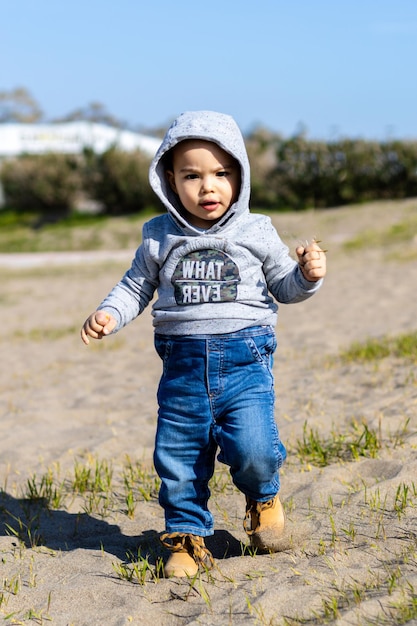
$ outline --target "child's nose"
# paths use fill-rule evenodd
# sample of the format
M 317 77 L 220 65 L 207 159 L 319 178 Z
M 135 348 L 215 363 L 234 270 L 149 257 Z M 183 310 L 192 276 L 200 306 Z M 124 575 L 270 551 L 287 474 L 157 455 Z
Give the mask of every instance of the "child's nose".
M 207 176 L 202 179 L 202 191 L 205 193 L 210 192 L 213 188 L 213 177 L 211 176 Z

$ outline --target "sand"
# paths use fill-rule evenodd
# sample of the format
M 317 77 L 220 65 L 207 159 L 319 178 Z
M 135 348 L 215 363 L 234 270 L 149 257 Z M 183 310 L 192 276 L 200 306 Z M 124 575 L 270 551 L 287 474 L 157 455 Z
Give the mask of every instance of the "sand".
M 287 513 L 287 533 L 280 553 L 256 556 L 244 547 L 247 542 L 242 527 L 244 498 L 230 483 L 226 469 L 219 464 L 210 505 L 216 520 L 216 534 L 207 542 L 216 557 L 216 567 L 193 580 L 163 579 L 158 570 L 159 559 L 167 557 L 157 538 L 164 525 L 151 463 L 156 419 L 155 393 L 161 366 L 153 348 L 150 310 L 117 335 L 85 347 L 79 337 L 79 326 L 121 275 L 134 251 L 100 254 L 1 255 L 0 260 L 1 351 L 0 392 L 0 617 L 7 623 L 88 626 L 224 624 L 394 624 L 407 617 L 416 624 L 417 567 L 417 371 L 413 362 L 391 356 L 375 362 L 342 361 L 339 354 L 353 342 L 416 331 L 417 242 L 373 244 L 358 250 L 345 250 L 344 243 L 363 231 L 385 232 L 392 224 L 416 218 L 417 202 L 410 200 L 307 213 L 273 215 L 275 225 L 292 250 L 301 241 L 318 236 L 328 250 L 329 273 L 321 292 L 305 303 L 281 307 L 277 330 L 279 346 L 275 363 L 278 426 L 290 453 L 282 474 L 282 497 Z M 300 455 L 300 442 L 313 433 L 329 451 L 332 443 L 360 439 L 355 459 L 341 443 L 342 457 L 319 467 L 311 457 Z M 76 490 L 75 475 L 89 470 L 100 477 L 82 493 L 80 476 Z M 131 488 L 135 511 L 128 515 L 126 469 L 137 472 Z M 362 445 L 366 435 L 377 437 L 378 446 Z

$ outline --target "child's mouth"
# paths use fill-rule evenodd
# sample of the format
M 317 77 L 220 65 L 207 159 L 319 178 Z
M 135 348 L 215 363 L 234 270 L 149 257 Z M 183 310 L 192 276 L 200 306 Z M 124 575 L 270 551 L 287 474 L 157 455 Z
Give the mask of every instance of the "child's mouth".
M 200 206 L 207 211 L 211 211 L 217 208 L 219 204 L 218 202 L 212 201 L 208 201 L 207 202 L 203 202 Z

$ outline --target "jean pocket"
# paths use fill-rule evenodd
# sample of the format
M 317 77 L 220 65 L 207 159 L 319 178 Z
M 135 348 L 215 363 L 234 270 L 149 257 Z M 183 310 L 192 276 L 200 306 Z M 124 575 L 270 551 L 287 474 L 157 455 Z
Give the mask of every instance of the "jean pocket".
M 169 356 L 171 352 L 172 342 L 169 338 L 156 334 L 154 338 L 154 343 L 156 351 L 159 356 L 163 362 L 165 367 L 168 360 Z
M 264 335 L 249 337 L 247 340 L 247 344 L 251 352 L 254 359 L 261 364 L 266 365 L 272 372 L 273 360 L 273 356 L 277 346 L 275 334 L 269 333 Z

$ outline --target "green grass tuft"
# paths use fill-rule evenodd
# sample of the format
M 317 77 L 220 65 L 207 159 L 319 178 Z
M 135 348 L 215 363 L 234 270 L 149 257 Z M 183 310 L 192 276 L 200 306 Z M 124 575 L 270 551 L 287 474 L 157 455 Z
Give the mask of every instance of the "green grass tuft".
M 367 362 L 379 360 L 389 357 L 403 358 L 417 361 L 417 331 L 409 333 L 403 334 L 393 337 L 371 338 L 363 342 L 355 342 L 346 350 L 340 354 L 342 361 L 349 362 L 355 361 L 362 362 Z
M 344 433 L 337 433 L 333 431 L 328 438 L 321 437 L 317 429 L 309 428 L 305 422 L 303 429 L 303 438 L 296 441 L 296 453 L 302 463 L 323 467 L 327 466 L 338 461 L 354 461 L 361 457 L 376 458 L 381 447 L 381 438 L 378 432 L 368 427 L 366 423 L 360 425 L 353 423 L 350 432 Z
M 373 230 L 369 230 L 363 231 L 355 237 L 345 242 L 344 247 L 346 251 L 359 251 L 369 247 L 376 248 L 385 248 L 391 245 L 413 242 L 417 232 L 417 219 L 414 214 L 407 219 L 390 226 L 383 231 Z

